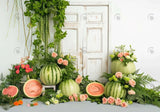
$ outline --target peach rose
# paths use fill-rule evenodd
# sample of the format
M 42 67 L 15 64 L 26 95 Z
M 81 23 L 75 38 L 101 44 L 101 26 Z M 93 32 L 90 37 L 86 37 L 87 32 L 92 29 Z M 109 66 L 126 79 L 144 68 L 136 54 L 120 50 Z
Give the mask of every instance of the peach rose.
M 132 78 L 130 81 L 129 79 L 129 83 L 133 88 L 136 84 L 136 83 Z
M 117 98 L 115 101 L 116 106 L 117 105 L 121 105 L 122 102 L 120 98 Z
M 118 54 L 119 59 L 120 58 L 124 56 L 122 55 L 125 53 L 121 52 Z
M 105 104 L 107 103 L 108 99 L 104 97 L 102 99 L 102 103 Z
M 111 104 L 113 104 L 115 100 L 114 98 L 110 96 L 108 99 L 108 103 Z
M 57 53 L 53 52 L 52 55 L 53 58 L 56 58 L 57 57 Z
M 21 60 L 20 64 L 24 63 L 25 62 L 25 58 L 21 58 Z
M 83 94 L 80 95 L 80 100 L 81 102 L 86 100 L 86 96 Z
M 129 105 L 125 102 L 122 102 L 121 105 L 123 107 L 127 107 Z
M 72 101 L 74 101 L 72 94 L 70 97 L 69 95 L 69 100 Z
M 63 59 L 61 58 L 58 59 L 58 64 L 62 64 L 63 63 Z
M 78 75 L 75 81 L 76 81 L 76 83 L 80 84 L 81 83 L 83 78 L 82 77 L 81 75 Z
M 126 52 L 124 54 L 125 58 L 127 56 L 129 56 L 129 54 L 130 53 Z
M 74 93 L 73 96 L 76 102 L 77 100 L 78 102 L 78 97 L 76 93 Z
M 84 94 L 87 100 L 88 96 L 87 94 L 86 94 Z
M 123 62 L 123 60 L 124 59 L 120 58 L 120 61 Z
M 122 73 L 120 72 L 116 72 L 115 75 L 117 78 L 122 78 Z
M 128 93 L 130 95 L 135 95 L 135 91 L 133 90 L 129 90 Z
M 67 66 L 68 64 L 68 60 L 63 60 L 63 65 Z

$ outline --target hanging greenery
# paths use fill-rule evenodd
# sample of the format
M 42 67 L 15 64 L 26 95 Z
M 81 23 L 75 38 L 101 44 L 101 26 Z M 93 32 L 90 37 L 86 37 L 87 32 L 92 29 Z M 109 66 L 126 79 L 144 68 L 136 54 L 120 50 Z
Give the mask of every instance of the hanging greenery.
M 62 31 L 62 27 L 64 26 L 65 14 L 65 10 L 66 8 L 69 4 L 69 2 L 65 0 L 27 0 L 26 2 L 25 0 L 26 9 L 25 16 L 31 17 L 30 18 L 30 22 L 28 25 L 28 27 L 32 27 L 30 28 L 36 27 L 36 30 L 34 34 L 33 32 L 33 35 L 37 35 L 37 39 L 35 39 L 33 43 L 35 47 L 33 54 L 34 56 L 39 58 L 44 56 L 46 57 L 49 48 L 54 48 L 54 51 L 61 55 L 61 49 L 60 44 L 61 40 L 65 37 L 67 33 Z M 49 19 L 50 19 L 53 14 L 53 20 L 54 26 L 53 26 L 55 30 L 54 37 L 54 42 L 49 42 L 50 35 L 49 26 L 50 22 Z

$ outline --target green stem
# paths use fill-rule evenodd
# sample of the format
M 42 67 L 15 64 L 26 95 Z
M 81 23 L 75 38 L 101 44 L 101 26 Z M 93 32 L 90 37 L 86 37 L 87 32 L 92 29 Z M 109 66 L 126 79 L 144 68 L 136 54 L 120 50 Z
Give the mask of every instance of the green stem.
M 58 42 L 57 47 L 57 51 L 58 55 L 62 56 L 60 55 L 62 55 L 61 50 L 61 42 L 62 41 Z

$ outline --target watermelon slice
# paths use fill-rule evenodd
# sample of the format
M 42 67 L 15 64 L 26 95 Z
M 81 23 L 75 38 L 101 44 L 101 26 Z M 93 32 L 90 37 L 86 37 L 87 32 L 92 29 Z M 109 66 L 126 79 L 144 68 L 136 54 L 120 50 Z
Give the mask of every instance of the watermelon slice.
M 4 95 L 8 95 L 8 97 L 15 97 L 18 93 L 18 88 L 16 86 L 12 85 L 8 86 L 8 87 L 3 89 L 2 94 Z
M 104 91 L 104 85 L 100 83 L 96 82 L 91 82 L 93 83 L 88 84 L 86 88 L 86 91 L 89 96 L 95 97 L 99 97 L 103 95 Z
M 42 86 L 40 82 L 38 80 L 34 79 L 31 79 L 26 82 L 25 83 L 23 87 L 23 91 L 26 96 L 30 98 L 35 98 L 41 95 L 42 91 Z

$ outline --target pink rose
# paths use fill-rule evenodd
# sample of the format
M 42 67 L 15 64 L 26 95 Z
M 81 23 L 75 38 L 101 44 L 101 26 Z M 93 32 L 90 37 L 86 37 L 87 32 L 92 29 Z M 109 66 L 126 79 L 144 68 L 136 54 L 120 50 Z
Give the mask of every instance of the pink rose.
M 115 100 L 114 98 L 110 96 L 108 99 L 108 103 L 111 104 L 113 104 Z
M 52 55 L 52 57 L 56 58 L 57 57 L 57 53 L 53 52 Z
M 16 74 L 19 74 L 20 72 L 20 70 L 18 68 L 16 71 Z
M 115 76 L 118 78 L 122 78 L 122 73 L 120 72 L 116 72 Z
M 63 65 L 67 66 L 68 64 L 68 60 L 63 60 Z
M 108 99 L 104 97 L 102 99 L 102 103 L 105 104 L 107 103 Z
M 30 68 L 30 66 L 31 65 L 27 64 L 26 63 L 25 68 Z
M 27 107 L 30 107 L 30 104 L 27 104 Z
M 117 98 L 115 101 L 116 106 L 117 105 L 121 105 L 122 101 L 121 102 L 120 98 Z
M 129 56 L 129 54 L 130 53 L 126 52 L 124 54 L 125 58 L 127 56 Z
M 122 102 L 121 105 L 123 107 L 127 107 L 129 105 L 125 102 Z
M 86 100 L 86 96 L 83 94 L 80 95 L 80 100 L 81 102 Z
M 136 83 L 132 78 L 130 81 L 129 79 L 129 83 L 133 88 L 136 84 Z
M 120 52 L 118 55 L 119 58 L 123 57 L 123 52 Z
M 81 75 L 78 75 L 75 81 L 76 81 L 76 83 L 80 84 L 81 83 L 83 78 L 82 77 Z
M 62 64 L 63 63 L 63 59 L 61 58 L 58 59 L 58 64 Z
M 77 94 L 74 93 L 73 96 L 76 102 L 77 100 L 78 102 L 78 98 Z
M 19 69 L 20 67 L 20 65 L 18 65 L 14 67 L 16 68 L 14 69 Z
M 124 59 L 120 58 L 120 61 L 123 62 L 123 60 Z
M 24 70 L 25 66 L 24 64 L 23 64 L 21 64 L 21 68 L 23 68 Z
M 72 94 L 70 97 L 69 95 L 69 100 L 72 101 L 74 101 Z
M 86 94 L 84 94 L 87 100 L 88 96 L 87 94 Z
M 135 91 L 133 90 L 129 90 L 128 93 L 130 95 L 135 95 Z

